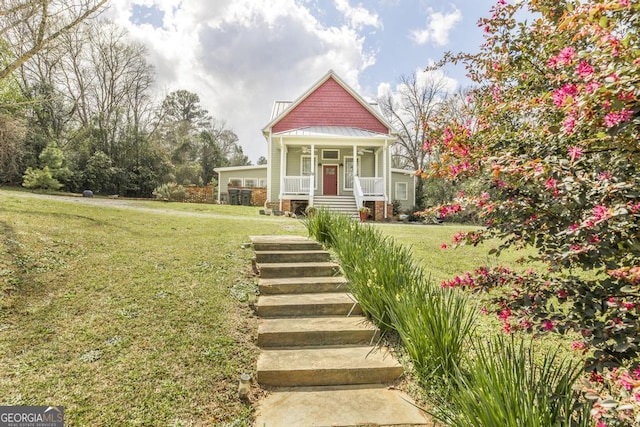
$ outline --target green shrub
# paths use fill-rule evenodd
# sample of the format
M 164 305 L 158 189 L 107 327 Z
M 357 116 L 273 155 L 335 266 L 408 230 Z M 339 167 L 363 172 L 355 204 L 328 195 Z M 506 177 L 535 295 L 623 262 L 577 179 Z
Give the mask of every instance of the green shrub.
M 166 201 L 173 201 L 180 202 L 186 200 L 187 196 L 187 193 L 184 187 L 175 183 L 167 183 L 159 186 L 155 188 L 152 194 L 158 199 Z
M 455 392 L 450 393 L 441 403 L 435 415 L 447 425 L 459 427 L 482 427 L 491 426 L 514 427 L 575 426 L 590 426 L 589 407 L 578 399 L 578 392 L 574 390 L 574 385 L 581 372 L 580 363 L 558 358 L 557 353 L 537 354 L 521 340 L 499 336 L 484 343 L 478 343 L 474 346 L 475 354 L 468 367 L 468 372 L 459 371 L 454 379 Z
M 28 167 L 23 177 L 23 185 L 25 188 L 34 189 L 57 190 L 61 188 L 62 184 L 58 180 L 54 178 L 48 166 L 46 166 L 42 169 L 35 169 L 31 167 Z

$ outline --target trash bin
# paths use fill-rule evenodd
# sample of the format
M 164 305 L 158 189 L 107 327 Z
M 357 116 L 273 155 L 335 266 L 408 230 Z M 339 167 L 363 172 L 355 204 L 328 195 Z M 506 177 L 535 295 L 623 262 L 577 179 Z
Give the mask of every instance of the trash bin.
M 241 191 L 242 205 L 247 206 L 251 206 L 252 194 L 252 190 L 250 189 L 242 189 Z
M 228 190 L 229 196 L 229 200 L 231 205 L 236 205 L 240 204 L 240 190 L 235 188 L 229 188 Z

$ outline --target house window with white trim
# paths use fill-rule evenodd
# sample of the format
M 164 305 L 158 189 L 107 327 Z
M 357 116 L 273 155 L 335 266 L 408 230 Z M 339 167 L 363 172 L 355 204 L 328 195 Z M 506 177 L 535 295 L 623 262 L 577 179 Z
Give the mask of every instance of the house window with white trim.
M 395 185 L 395 193 L 396 197 L 394 197 L 398 200 L 408 200 L 408 184 L 405 182 L 396 182 Z
M 261 188 L 266 188 L 267 184 L 267 183 L 266 179 L 259 179 L 259 184 L 257 185 Z
M 322 152 L 322 160 L 338 160 L 339 158 L 339 150 L 333 150 L 323 149 Z
M 353 157 L 345 156 L 344 159 L 344 190 L 353 190 Z M 361 166 L 361 157 L 357 157 L 357 171 L 356 175 L 360 176 Z
M 243 182 L 242 178 L 229 178 L 228 185 L 230 187 L 242 187 L 243 183 Z
M 311 156 L 306 155 L 302 155 L 301 158 L 301 168 L 300 175 L 303 176 L 308 176 L 312 174 L 311 157 Z
M 256 179 L 254 178 L 245 178 L 244 181 L 244 187 L 249 188 L 255 188 L 256 186 Z

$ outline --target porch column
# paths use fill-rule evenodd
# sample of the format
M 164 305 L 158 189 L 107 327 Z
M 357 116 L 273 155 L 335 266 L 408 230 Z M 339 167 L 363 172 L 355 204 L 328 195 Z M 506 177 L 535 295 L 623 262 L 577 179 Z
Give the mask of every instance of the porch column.
M 315 154 L 315 144 L 311 144 L 311 174 L 310 176 L 309 201 L 308 205 L 311 206 L 313 205 L 314 196 L 315 180 L 315 173 L 317 168 Z
M 389 199 L 391 194 L 390 163 L 390 151 L 387 140 L 385 140 L 383 151 L 383 187 L 385 192 L 384 197 L 385 204 L 392 202 Z M 387 219 L 387 210 L 385 206 L 384 213 L 384 218 Z
M 282 210 L 282 202 L 284 191 L 284 187 L 286 168 L 286 154 L 285 152 L 286 148 L 283 144 L 282 137 L 280 137 L 280 146 L 281 150 L 280 157 L 280 187 L 279 194 L 280 192 L 279 202 L 280 210 Z
M 354 184 L 353 185 L 355 190 L 355 181 L 357 174 L 358 168 L 357 159 L 358 147 L 359 146 L 355 145 L 353 147 L 353 180 Z

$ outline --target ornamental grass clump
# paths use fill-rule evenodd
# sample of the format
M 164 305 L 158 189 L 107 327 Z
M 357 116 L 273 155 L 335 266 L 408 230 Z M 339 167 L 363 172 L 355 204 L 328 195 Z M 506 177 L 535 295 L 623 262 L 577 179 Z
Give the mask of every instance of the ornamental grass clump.
M 384 331 L 397 331 L 411 358 L 423 385 L 430 381 L 434 375 L 445 380 L 454 374 L 462 362 L 466 349 L 466 342 L 473 329 L 474 319 L 472 310 L 468 309 L 468 298 L 457 290 L 443 289 L 430 283 L 421 267 L 414 261 L 410 248 L 399 244 L 370 225 L 364 225 L 342 215 L 321 213 L 306 222 L 310 234 L 333 249 L 339 258 L 345 275 L 349 282 L 351 290 L 365 313 Z
M 356 296 L 364 313 L 377 323 L 383 331 L 396 329 L 391 321 L 390 312 L 396 309 L 399 297 L 418 288 L 424 277 L 423 270 L 413 260 L 409 249 L 395 243 L 392 238 L 387 237 L 370 225 L 363 225 L 346 216 L 322 212 L 306 221 L 307 229 L 312 236 L 334 250 L 340 260 L 343 271 L 350 284 L 350 290 Z
M 474 329 L 475 321 L 475 310 L 471 309 L 467 296 L 456 290 L 424 285 L 416 292 L 402 295 L 398 300 L 397 309 L 391 312 L 392 323 L 399 334 L 414 365 L 418 377 L 424 386 L 433 387 L 433 378 L 441 378 L 445 386 L 449 384 L 452 377 L 463 368 L 468 348 L 468 340 Z
M 470 362 L 466 373 L 459 371 L 454 379 L 455 393 L 450 393 L 442 403 L 435 415 L 447 425 L 457 427 L 481 427 L 492 426 L 515 427 L 571 426 L 588 426 L 592 424 L 589 415 L 590 406 L 579 399 L 579 393 L 573 388 L 581 372 L 580 363 L 558 357 L 557 352 L 536 354 L 531 345 L 525 345 L 524 341 L 498 336 L 485 343 L 478 342 L 474 347 L 475 357 Z

